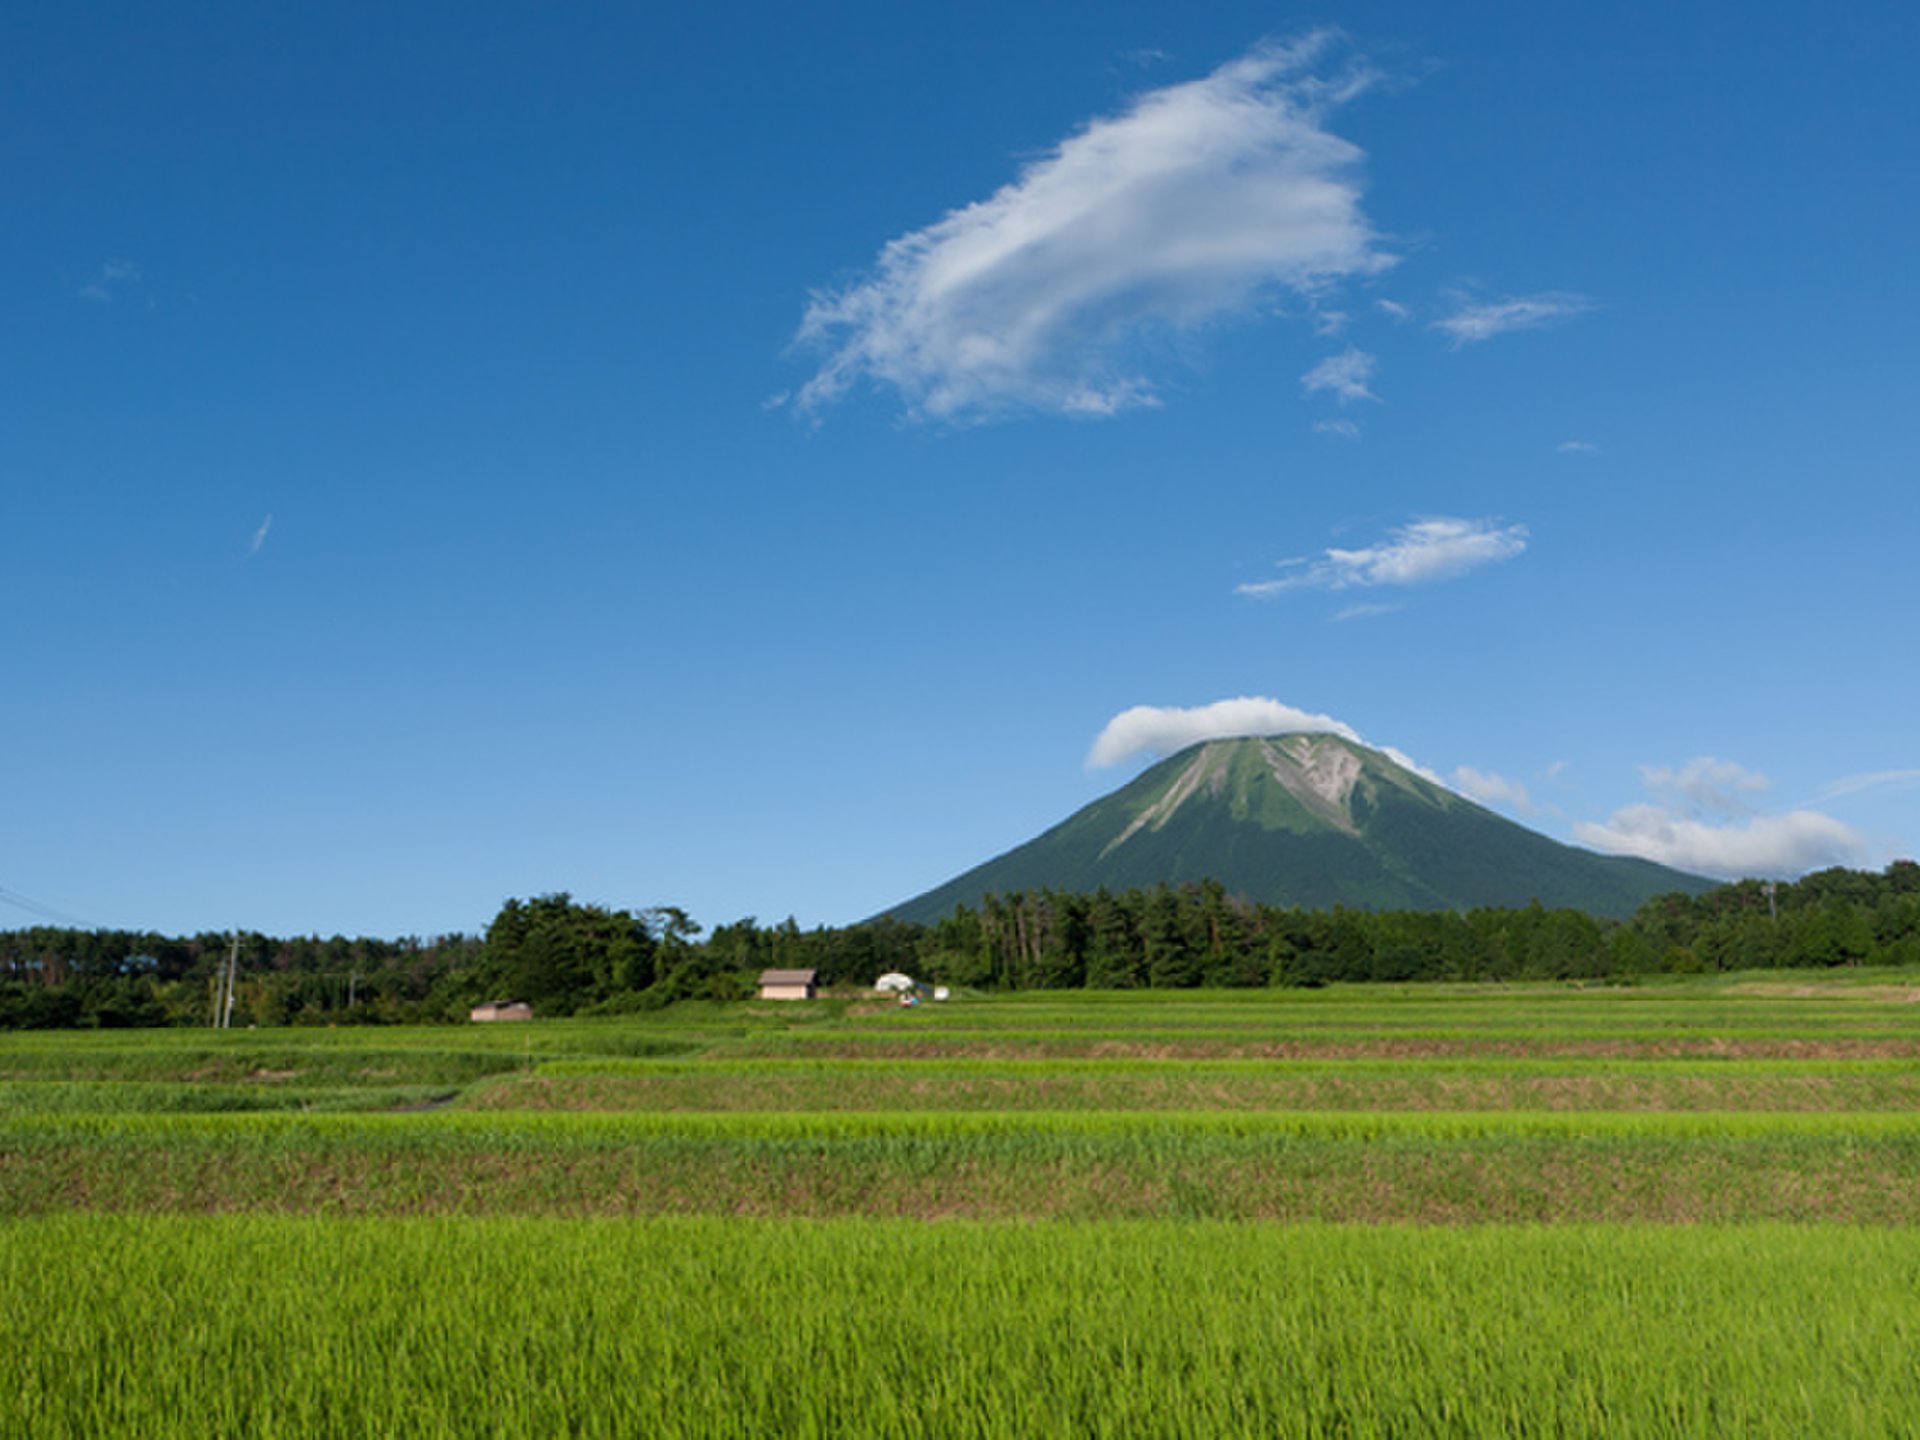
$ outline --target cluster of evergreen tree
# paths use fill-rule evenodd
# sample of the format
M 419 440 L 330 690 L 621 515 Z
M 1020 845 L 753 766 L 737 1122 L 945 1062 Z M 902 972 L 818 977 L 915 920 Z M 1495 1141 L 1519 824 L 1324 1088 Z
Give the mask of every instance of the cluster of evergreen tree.
M 218 973 L 237 937 L 207 932 L 186 938 L 115 930 L 89 931 L 44 927 L 0 933 L 0 1028 L 97 1027 L 210 1024 Z M 300 937 L 281 939 L 244 931 L 237 936 L 240 983 L 234 1024 L 389 1023 L 439 1019 L 446 1008 L 441 992 L 448 978 L 472 970 L 481 943 L 465 936 L 397 940 Z
M 1624 924 L 1542 906 L 1448 912 L 1306 910 L 1250 904 L 1213 883 L 1084 895 L 1039 890 L 992 897 L 925 927 L 884 918 L 848 927 L 763 926 L 749 917 L 707 934 L 676 906 L 626 911 L 579 903 L 564 893 L 506 902 L 482 937 L 281 939 L 242 934 L 235 1025 L 387 1023 L 458 1020 L 483 999 L 528 1000 L 539 1014 L 615 1013 L 695 998 L 730 1000 L 751 995 L 755 975 L 767 968 L 813 968 L 823 983 L 864 982 L 893 969 L 955 985 L 997 989 L 1316 985 L 1340 981 L 1575 979 L 1781 967 L 1920 964 L 1920 864 L 1900 860 L 1879 874 L 1832 869 L 1790 883 L 1738 882 L 1697 896 L 1658 896 Z M 43 927 L 0 934 L 0 1029 L 209 1024 L 218 974 L 234 937 L 206 932 L 192 937 Z
M 1920 964 L 1920 865 L 1901 860 L 1880 874 L 1835 869 L 1791 883 L 1739 882 L 1692 897 L 1677 892 L 1648 901 L 1628 922 L 1604 921 L 1573 909 L 1484 908 L 1461 912 L 1307 910 L 1251 904 L 1211 883 L 1087 896 L 1041 891 L 986 898 L 980 910 L 961 909 L 931 927 L 919 953 L 922 969 L 953 983 L 1017 989 L 1282 985 L 1313 986 L 1338 981 L 1581 979 L 1758 968 Z

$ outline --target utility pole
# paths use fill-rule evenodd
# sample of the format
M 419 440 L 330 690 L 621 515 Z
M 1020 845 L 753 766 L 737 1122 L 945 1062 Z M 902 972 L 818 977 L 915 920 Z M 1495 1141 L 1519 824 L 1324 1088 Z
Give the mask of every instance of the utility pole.
M 221 960 L 216 970 L 215 985 L 211 1023 L 212 1028 L 219 1029 L 226 1027 L 226 1017 L 230 1007 L 229 995 L 230 977 L 237 949 L 237 932 L 232 936 L 228 955 Z
M 236 929 L 232 936 L 229 954 L 225 968 L 223 1001 L 219 1021 L 219 1028 L 230 1028 L 237 984 L 237 972 L 239 949 L 239 935 Z

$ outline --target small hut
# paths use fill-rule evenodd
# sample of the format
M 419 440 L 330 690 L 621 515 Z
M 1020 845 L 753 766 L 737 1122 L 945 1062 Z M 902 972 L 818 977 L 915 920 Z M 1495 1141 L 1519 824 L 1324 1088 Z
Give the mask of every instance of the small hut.
M 774 1000 L 803 1000 L 816 998 L 816 969 L 768 969 L 760 974 L 758 998 Z
M 532 1006 L 525 1002 L 497 1000 L 473 1006 L 470 1011 L 470 1020 L 474 1022 L 515 1021 L 524 1021 L 533 1019 Z

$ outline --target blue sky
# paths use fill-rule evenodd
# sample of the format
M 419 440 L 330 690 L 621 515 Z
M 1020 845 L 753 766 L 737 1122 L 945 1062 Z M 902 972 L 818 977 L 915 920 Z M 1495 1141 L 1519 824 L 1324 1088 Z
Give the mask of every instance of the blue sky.
M 100 926 L 404 935 L 482 929 L 505 897 L 557 890 L 620 907 L 678 903 L 702 920 L 858 920 L 1022 841 L 1192 737 L 1301 722 L 1349 729 L 1553 836 L 1730 875 L 1885 862 L 1920 847 L 1916 366 L 1920 20 L 1895 4 L 811 6 L 127 6 L 14 4 L 0 23 L 0 535 L 0 891 Z

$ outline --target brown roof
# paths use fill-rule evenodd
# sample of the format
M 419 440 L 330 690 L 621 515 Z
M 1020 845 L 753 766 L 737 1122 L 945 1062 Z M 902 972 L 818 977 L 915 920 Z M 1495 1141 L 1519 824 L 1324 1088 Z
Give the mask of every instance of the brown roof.
M 762 972 L 759 979 L 760 985 L 812 985 L 818 972 L 813 969 L 769 969 Z

